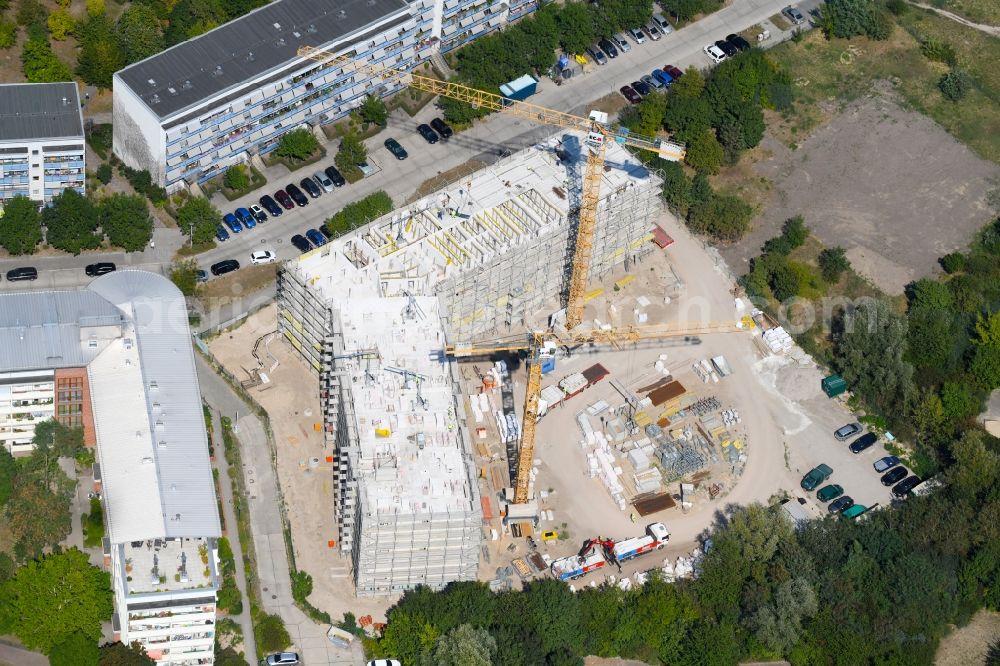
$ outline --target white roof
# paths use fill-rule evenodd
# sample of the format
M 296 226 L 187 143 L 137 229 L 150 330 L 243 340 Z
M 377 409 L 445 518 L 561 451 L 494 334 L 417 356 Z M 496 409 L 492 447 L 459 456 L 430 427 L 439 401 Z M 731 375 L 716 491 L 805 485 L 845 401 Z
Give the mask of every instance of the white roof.
M 171 537 L 218 537 L 221 533 L 208 452 L 207 439 L 184 297 L 168 279 L 152 273 L 130 270 L 106 274 L 93 282 L 89 288 L 117 306 L 128 320 L 123 337 L 115 340 L 88 366 L 104 494 L 112 543 Z

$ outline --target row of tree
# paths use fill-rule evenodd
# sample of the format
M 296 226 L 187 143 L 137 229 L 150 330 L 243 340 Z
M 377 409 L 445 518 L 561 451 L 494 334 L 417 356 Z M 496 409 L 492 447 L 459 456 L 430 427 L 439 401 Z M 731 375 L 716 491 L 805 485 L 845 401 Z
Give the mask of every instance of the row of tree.
M 7 202 L 4 211 L 4 224 L 0 226 L 0 244 L 12 255 L 33 254 L 43 241 L 43 224 L 45 228 L 44 240 L 48 246 L 75 254 L 100 247 L 106 239 L 109 244 L 130 251 L 139 251 L 151 240 L 153 224 L 145 199 L 136 195 L 115 193 L 95 203 L 75 190 L 68 189 L 53 198 L 52 204 L 39 211 L 37 202 L 22 196 L 15 197 Z

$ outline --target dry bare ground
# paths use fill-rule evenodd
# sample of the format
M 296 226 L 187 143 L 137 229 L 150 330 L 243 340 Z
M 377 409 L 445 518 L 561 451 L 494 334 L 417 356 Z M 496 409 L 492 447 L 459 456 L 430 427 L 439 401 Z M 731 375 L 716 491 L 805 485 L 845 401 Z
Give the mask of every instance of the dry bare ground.
M 1000 638 L 1000 613 L 983 610 L 974 616 L 970 623 L 964 627 L 955 630 L 941 641 L 935 660 L 936 666 L 970 666 L 984 664 L 987 650 L 989 645 Z

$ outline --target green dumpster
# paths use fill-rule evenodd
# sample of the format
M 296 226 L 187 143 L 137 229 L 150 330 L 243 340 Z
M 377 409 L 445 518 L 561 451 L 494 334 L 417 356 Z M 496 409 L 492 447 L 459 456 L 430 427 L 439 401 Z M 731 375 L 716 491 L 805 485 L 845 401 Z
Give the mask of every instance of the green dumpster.
M 847 382 L 839 375 L 834 374 L 823 379 L 821 383 L 822 390 L 830 399 L 844 393 L 847 389 Z

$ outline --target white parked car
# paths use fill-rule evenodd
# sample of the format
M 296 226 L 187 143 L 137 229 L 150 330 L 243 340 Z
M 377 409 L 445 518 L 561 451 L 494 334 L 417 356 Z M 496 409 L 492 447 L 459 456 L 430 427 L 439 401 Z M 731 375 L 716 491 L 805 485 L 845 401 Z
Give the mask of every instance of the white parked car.
M 322 171 L 318 171 L 313 174 L 313 178 L 324 191 L 328 193 L 334 191 L 334 185 L 331 179 Z
M 256 250 L 251 253 L 251 263 L 255 265 L 274 263 L 277 258 L 275 253 L 270 250 Z
M 704 47 L 703 51 L 716 63 L 719 63 L 726 59 L 726 55 L 719 47 L 714 44 L 711 44 Z
M 300 662 L 298 654 L 290 652 L 283 652 L 270 655 L 266 658 L 265 662 L 267 666 L 292 666 L 300 664 Z
M 643 26 L 643 28 L 651 40 L 655 41 L 659 40 L 662 36 L 662 33 L 658 26 L 654 22 L 650 21 Z
M 628 33 L 637 44 L 642 44 L 645 42 L 646 38 L 641 28 L 636 27 L 628 30 Z
M 401 662 L 397 660 L 393 659 L 377 659 L 368 662 L 366 666 L 401 666 Z

